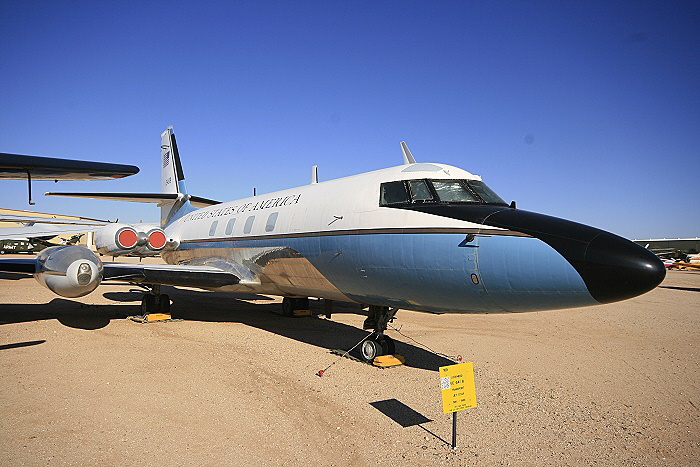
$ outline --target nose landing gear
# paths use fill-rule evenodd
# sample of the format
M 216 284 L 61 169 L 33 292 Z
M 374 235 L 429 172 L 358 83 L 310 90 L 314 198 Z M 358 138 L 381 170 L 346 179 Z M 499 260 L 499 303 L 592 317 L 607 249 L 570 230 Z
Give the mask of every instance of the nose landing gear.
M 360 350 L 362 359 L 367 362 L 372 363 L 376 357 L 384 355 L 391 355 L 395 353 L 395 345 L 394 340 L 384 334 L 387 328 L 388 323 L 393 320 L 398 309 L 381 306 L 370 305 L 369 310 L 369 314 L 363 325 L 363 329 L 374 329 L 373 333 L 362 343 Z

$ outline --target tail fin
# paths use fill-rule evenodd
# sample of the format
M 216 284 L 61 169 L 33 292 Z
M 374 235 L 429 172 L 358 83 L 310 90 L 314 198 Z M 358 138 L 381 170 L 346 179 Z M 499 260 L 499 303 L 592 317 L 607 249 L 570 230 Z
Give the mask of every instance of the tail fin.
M 211 206 L 220 202 L 188 194 L 185 185 L 184 176 L 172 126 L 168 128 L 162 135 L 161 151 L 162 171 L 161 193 L 67 193 L 49 192 L 44 195 L 84 198 L 100 199 L 135 202 L 156 203 L 161 207 L 161 227 L 165 228 L 174 221 L 197 208 Z
M 185 179 L 178 151 L 173 127 L 169 126 L 161 135 L 162 176 L 161 189 L 161 193 L 177 193 L 186 194 Z
M 162 170 L 161 193 L 175 194 L 179 195 L 176 200 L 164 202 L 160 205 L 161 209 L 161 227 L 165 227 L 178 218 L 196 209 L 190 203 L 186 188 L 185 181 L 174 132 L 171 125 L 161 135 L 161 150 Z

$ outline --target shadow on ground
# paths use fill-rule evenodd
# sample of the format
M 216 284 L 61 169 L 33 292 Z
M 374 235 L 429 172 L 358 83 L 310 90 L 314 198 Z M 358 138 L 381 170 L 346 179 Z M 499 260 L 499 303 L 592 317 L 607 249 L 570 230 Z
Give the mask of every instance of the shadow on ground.
M 141 308 L 106 305 L 88 305 L 68 299 L 56 298 L 49 303 L 35 304 L 3 304 L 0 310 L 0 324 L 7 324 L 56 319 L 62 324 L 68 327 L 87 330 L 99 329 L 107 326 L 112 319 L 123 319 L 130 315 L 138 312 Z
M 659 286 L 659 288 L 668 289 L 678 290 L 687 291 L 700 292 L 700 288 L 689 287 L 669 286 Z
M 292 318 L 279 315 L 281 303 L 264 303 L 272 298 L 261 295 L 224 293 L 177 289 L 163 286 L 162 292 L 170 295 L 173 302 L 171 311 L 174 318 L 188 321 L 241 323 L 301 342 L 330 350 L 337 349 L 349 349 L 370 333 L 359 328 L 327 319 L 322 319 L 317 316 L 323 313 L 323 302 L 311 300 L 312 317 Z M 109 300 L 129 303 L 124 305 L 88 305 L 69 299 L 57 298 L 48 303 L 40 304 L 3 304 L 0 313 L 0 324 L 4 324 L 55 319 L 65 326 L 87 330 L 93 330 L 106 327 L 112 319 L 123 319 L 140 313 L 140 302 L 143 292 L 135 290 L 120 292 L 107 292 L 102 295 Z M 406 356 L 406 366 L 436 371 L 442 366 L 454 363 L 414 345 L 396 339 L 396 353 Z M 333 310 L 334 314 L 351 313 L 364 314 L 358 305 L 337 303 Z M 258 301 L 263 303 L 251 303 L 242 300 Z

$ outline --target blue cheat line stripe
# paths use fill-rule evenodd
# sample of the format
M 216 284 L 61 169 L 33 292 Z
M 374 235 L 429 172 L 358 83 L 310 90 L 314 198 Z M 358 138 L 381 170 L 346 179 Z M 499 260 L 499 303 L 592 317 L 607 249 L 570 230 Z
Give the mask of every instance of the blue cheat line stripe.
M 485 312 L 545 310 L 597 304 L 588 292 L 585 284 L 574 268 L 557 252 L 540 240 L 531 237 L 499 236 L 478 237 L 470 244 L 465 244 L 464 234 L 415 233 L 409 234 L 378 234 L 368 235 L 321 235 L 298 238 L 265 238 L 183 243 L 182 249 L 289 247 L 303 255 L 339 290 L 358 302 L 435 312 Z M 472 279 L 472 273 L 477 276 L 477 284 Z

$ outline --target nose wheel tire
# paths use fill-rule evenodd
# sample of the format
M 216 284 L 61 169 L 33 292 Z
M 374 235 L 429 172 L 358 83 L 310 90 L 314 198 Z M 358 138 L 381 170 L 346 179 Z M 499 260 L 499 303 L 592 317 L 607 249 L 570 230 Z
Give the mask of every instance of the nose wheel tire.
M 395 344 L 393 339 L 387 336 L 383 336 L 385 341 L 386 349 L 386 353 L 384 354 L 391 355 L 395 354 Z
M 365 362 L 372 363 L 376 357 L 384 355 L 394 354 L 395 350 L 395 345 L 393 339 L 383 335 L 373 335 L 367 338 L 362 344 L 360 349 L 361 357 Z
M 373 362 L 376 357 L 383 354 L 383 350 L 382 346 L 377 340 L 367 339 L 362 343 L 361 348 L 361 355 L 363 360 L 370 363 Z

